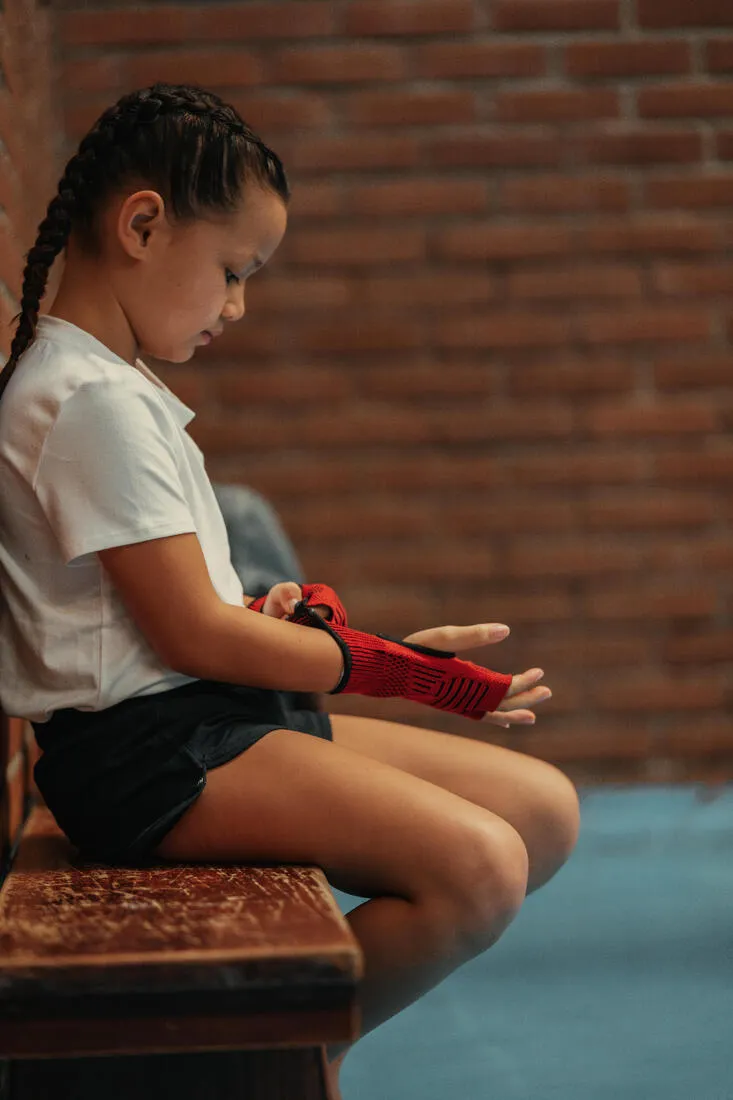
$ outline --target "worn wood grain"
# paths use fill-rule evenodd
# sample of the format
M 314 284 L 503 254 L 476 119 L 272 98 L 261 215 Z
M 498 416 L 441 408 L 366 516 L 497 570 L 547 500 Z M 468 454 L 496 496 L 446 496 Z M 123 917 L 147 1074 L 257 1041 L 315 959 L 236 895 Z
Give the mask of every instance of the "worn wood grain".
M 362 972 L 362 954 L 320 868 L 302 866 L 168 865 L 140 868 L 120 868 L 82 863 L 45 808 L 35 807 L 27 824 L 16 860 L 0 894 L 0 1055 L 138 1052 L 232 1049 L 250 1046 L 313 1044 L 357 1035 L 356 987 Z

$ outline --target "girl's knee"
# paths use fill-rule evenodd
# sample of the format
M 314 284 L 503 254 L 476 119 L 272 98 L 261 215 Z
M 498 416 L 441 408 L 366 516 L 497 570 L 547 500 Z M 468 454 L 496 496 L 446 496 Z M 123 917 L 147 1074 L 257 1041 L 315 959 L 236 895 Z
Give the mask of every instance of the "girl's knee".
M 516 916 L 526 897 L 529 871 L 528 853 L 521 836 L 510 824 L 496 817 L 492 822 L 473 829 L 463 837 L 453 862 L 451 877 L 444 900 L 450 911 L 460 940 L 470 953 L 483 950 L 495 942 Z
M 552 765 L 546 764 L 546 781 L 544 789 L 544 797 L 540 799 L 537 812 L 541 819 L 542 828 L 551 839 L 557 857 L 564 863 L 575 848 L 578 839 L 580 824 L 580 804 L 577 790 L 571 780 L 561 771 Z

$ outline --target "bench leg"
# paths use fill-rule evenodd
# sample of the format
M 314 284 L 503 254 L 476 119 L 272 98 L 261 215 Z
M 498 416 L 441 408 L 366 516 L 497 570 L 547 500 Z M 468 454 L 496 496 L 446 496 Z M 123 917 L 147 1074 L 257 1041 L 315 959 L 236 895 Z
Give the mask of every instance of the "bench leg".
M 0 1100 L 156 1100 L 250 1100 L 337 1100 L 329 1094 L 324 1073 L 322 1047 L 241 1051 L 24 1060 L 6 1062 L 5 1092 L 0 1083 Z

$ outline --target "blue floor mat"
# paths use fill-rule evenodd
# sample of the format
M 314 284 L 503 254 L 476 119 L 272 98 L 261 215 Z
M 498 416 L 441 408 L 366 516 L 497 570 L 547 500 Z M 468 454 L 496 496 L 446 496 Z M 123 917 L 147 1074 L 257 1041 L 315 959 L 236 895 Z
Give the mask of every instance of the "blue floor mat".
M 341 1076 L 345 1100 L 556 1100 L 733 1100 L 733 784 L 709 801 L 697 786 L 581 789 L 583 830 L 571 860 L 547 886 L 529 897 L 517 918 L 496 946 L 464 966 L 417 1002 L 361 1040 L 346 1059 Z M 346 913 L 362 900 L 336 892 L 339 904 Z

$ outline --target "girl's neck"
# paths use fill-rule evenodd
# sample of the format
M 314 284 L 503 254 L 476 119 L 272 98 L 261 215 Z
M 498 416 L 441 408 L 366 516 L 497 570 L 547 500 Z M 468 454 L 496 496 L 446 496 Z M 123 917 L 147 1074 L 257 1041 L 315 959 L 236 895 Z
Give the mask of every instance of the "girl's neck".
M 101 310 L 93 298 L 87 298 L 83 301 L 64 291 L 63 283 L 47 314 L 69 322 L 89 333 L 122 359 L 134 366 L 139 353 L 136 344 L 127 322 L 116 303 L 105 311 Z

